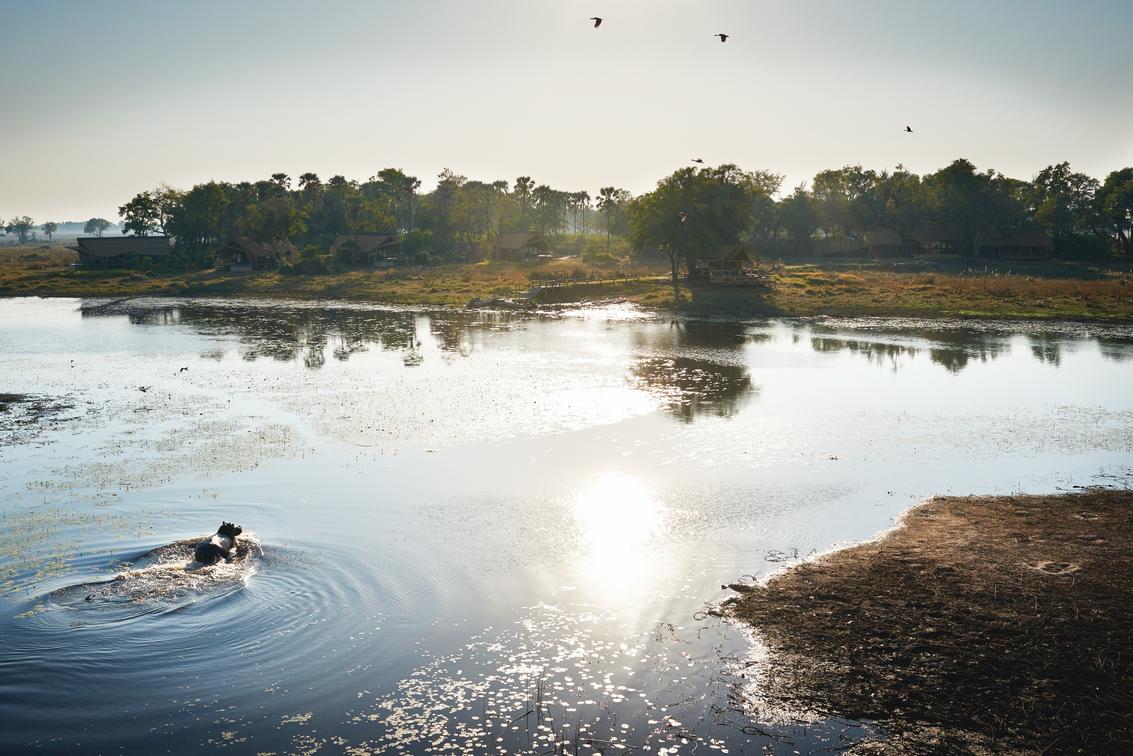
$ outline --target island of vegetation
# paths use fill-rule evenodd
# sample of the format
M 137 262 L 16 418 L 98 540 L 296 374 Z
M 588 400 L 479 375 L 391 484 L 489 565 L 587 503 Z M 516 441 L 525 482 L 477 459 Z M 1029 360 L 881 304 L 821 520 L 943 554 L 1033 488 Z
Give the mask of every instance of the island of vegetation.
M 712 315 L 1005 317 L 1133 321 L 1128 273 L 1133 262 L 1133 167 L 1111 172 L 1103 182 L 1055 163 L 1024 182 L 959 159 L 936 172 L 921 176 L 899 167 L 890 173 L 853 166 L 819 172 L 810 184 L 784 194 L 781 175 L 729 165 L 684 167 L 661 179 L 654 190 L 636 197 L 611 185 L 595 193 L 557 190 L 523 175 L 512 182 L 471 180 L 446 169 L 431 192 L 420 192 L 420 179 L 390 168 L 362 181 L 304 173 L 295 184 L 282 172 L 257 182 L 210 182 L 182 191 L 167 187 L 141 192 L 120 207 L 121 228 L 99 217 L 75 225 L 15 216 L 2 228 L 10 244 L 0 248 L 0 295 L 91 296 L 262 296 L 345 299 L 408 305 L 465 305 L 470 302 L 542 304 L 618 300 Z M 79 228 L 89 239 L 68 245 L 60 237 Z
M 1133 491 L 1093 490 L 1070 495 L 937 498 L 909 511 L 898 528 L 878 540 L 833 553 L 774 576 L 766 585 L 733 585 L 743 593 L 725 602 L 725 613 L 754 626 L 767 646 L 768 657 L 753 664 L 763 705 L 790 713 L 806 712 L 873 721 L 884 729 L 888 737 L 858 745 L 856 753 L 1133 753 L 1133 547 Z

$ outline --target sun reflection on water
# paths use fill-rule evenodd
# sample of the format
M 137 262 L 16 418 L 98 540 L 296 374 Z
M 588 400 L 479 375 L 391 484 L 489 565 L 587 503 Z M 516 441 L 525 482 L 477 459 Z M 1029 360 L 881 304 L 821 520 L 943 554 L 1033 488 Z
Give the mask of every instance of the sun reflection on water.
M 663 552 L 657 538 L 663 531 L 664 508 L 649 488 L 639 479 L 623 473 L 607 473 L 587 483 L 573 498 L 573 513 L 579 534 L 578 558 L 576 564 L 576 571 L 588 594 L 595 598 L 623 600 L 641 591 L 645 585 L 656 578 Z

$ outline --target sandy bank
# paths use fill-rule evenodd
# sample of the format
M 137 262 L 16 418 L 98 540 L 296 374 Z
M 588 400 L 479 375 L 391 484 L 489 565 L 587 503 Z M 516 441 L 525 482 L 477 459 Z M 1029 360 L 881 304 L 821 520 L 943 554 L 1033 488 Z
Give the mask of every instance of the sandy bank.
M 779 708 L 876 721 L 893 735 L 888 740 L 858 745 L 859 753 L 994 752 L 1133 753 L 1133 500 L 1133 491 L 1094 490 L 1074 495 L 937 498 L 908 512 L 901 526 L 882 539 L 837 552 L 774 577 L 768 584 L 730 601 L 728 612 L 756 627 L 770 652 L 759 670 L 764 702 Z

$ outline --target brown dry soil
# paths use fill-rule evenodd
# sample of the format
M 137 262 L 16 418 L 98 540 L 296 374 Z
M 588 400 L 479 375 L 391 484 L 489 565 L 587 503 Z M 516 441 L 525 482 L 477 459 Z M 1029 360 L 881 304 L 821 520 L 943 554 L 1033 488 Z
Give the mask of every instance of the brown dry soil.
M 758 663 L 763 704 L 786 710 L 877 722 L 891 736 L 857 745 L 854 753 L 1133 753 L 1133 491 L 1091 490 L 1084 493 L 1052 496 L 937 498 L 911 510 L 898 528 L 880 540 L 842 550 L 790 570 L 726 602 L 726 612 L 755 626 L 767 646 L 768 658 Z

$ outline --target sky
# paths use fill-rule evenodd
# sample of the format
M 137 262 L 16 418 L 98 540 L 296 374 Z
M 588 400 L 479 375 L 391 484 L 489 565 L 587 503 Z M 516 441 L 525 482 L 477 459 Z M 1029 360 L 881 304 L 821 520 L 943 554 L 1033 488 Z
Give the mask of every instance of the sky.
M 1026 180 L 1048 164 L 1069 160 L 1074 169 L 1099 177 L 1133 162 L 1133 80 L 1129 79 L 1133 0 L 319 0 L 0 0 L 0 218 L 28 214 L 37 220 L 117 219 L 116 208 L 141 191 L 164 183 L 181 189 L 206 180 L 251 181 L 279 172 L 366 179 L 386 167 L 402 168 L 431 188 L 443 168 L 486 181 L 524 176 L 569 191 L 613 185 L 641 194 L 694 157 L 783 173 L 787 190 L 824 169 L 850 164 L 929 173 L 960 157 Z M 598 30 L 588 18 L 605 18 Z

